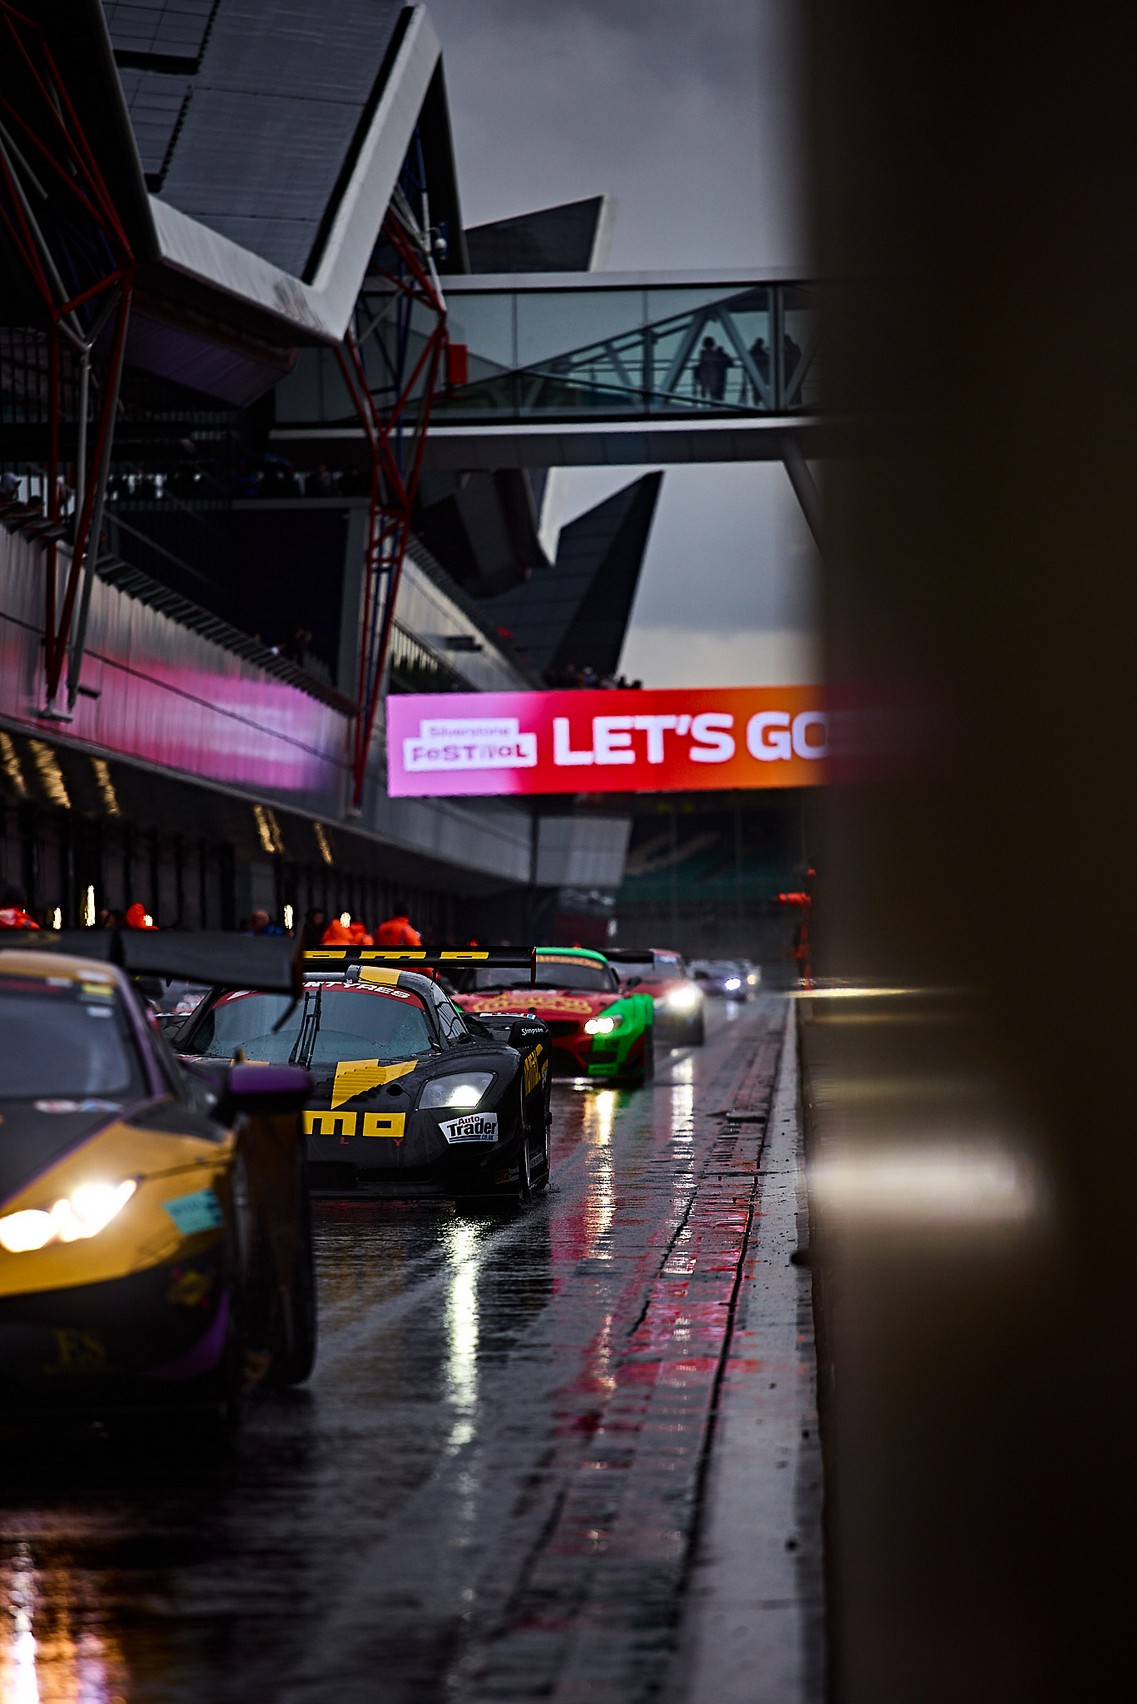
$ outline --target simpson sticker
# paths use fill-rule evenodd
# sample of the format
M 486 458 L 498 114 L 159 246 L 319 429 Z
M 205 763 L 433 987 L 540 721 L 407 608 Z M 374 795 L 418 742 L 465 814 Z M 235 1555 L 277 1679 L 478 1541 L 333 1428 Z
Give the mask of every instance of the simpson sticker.
M 498 1115 L 494 1113 L 478 1113 L 442 1122 L 440 1127 L 447 1141 L 452 1144 L 486 1142 L 496 1142 L 498 1138 Z
M 219 1200 L 213 1189 L 205 1188 L 164 1202 L 163 1207 L 182 1235 L 187 1236 L 218 1228 L 224 1224 L 224 1214 Z

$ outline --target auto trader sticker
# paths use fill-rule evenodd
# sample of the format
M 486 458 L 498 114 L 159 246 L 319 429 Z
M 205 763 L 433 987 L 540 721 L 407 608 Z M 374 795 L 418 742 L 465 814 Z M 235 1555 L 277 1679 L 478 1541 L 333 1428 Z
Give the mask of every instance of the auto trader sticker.
M 498 1138 L 498 1115 L 494 1113 L 477 1113 L 442 1122 L 440 1127 L 447 1141 L 452 1144 L 470 1142 L 496 1142 Z

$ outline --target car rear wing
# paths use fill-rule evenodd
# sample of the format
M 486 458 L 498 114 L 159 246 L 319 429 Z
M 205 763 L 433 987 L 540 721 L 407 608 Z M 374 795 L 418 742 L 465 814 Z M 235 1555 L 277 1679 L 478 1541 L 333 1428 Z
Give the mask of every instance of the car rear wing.
M 654 962 L 655 955 L 653 949 L 649 948 L 640 949 L 629 947 L 606 947 L 602 949 L 604 957 L 614 964 Z
M 0 932 L 0 952 L 11 950 L 59 953 L 117 966 L 129 975 L 155 977 L 223 988 L 254 989 L 298 997 L 302 989 L 302 962 L 295 941 L 283 936 L 245 936 L 216 931 L 90 930 Z
M 487 968 L 527 969 L 530 973 L 530 982 L 535 983 L 539 949 L 522 950 L 452 949 L 429 946 L 418 948 L 396 948 L 370 947 L 351 944 L 310 949 L 304 955 L 305 968 L 374 964 L 398 966 L 412 971 L 421 970 L 426 974 L 439 971 Z

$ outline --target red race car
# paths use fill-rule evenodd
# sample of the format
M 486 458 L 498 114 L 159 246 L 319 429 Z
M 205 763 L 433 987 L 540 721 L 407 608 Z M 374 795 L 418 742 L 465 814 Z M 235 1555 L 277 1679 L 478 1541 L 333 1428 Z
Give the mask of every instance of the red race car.
M 655 1010 L 655 1035 L 662 1045 L 699 1045 L 705 1041 L 704 993 L 692 978 L 681 955 L 668 948 L 607 948 L 606 956 L 615 968 L 624 988 L 651 995 Z
M 637 989 L 622 989 L 616 972 L 601 953 L 579 948 L 539 947 L 530 958 L 503 960 L 500 955 L 489 955 L 490 963 L 451 973 L 456 987 L 455 1001 L 467 1011 L 485 1017 L 497 1012 L 532 1012 L 546 1024 L 551 1035 L 552 1074 L 642 1085 L 654 1072 L 654 1006 L 651 997 Z

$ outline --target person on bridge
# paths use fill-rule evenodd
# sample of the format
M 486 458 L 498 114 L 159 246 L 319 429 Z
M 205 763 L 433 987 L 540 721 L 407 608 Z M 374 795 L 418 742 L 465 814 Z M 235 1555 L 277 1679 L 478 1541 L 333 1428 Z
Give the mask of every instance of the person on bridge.
M 711 337 L 707 336 L 703 340 L 694 369 L 697 395 L 714 402 L 721 402 L 724 398 L 728 370 L 734 363 L 728 352 Z
M 411 924 L 406 911 L 397 911 L 394 915 L 381 923 L 376 931 L 376 944 L 382 946 L 422 947 L 422 938 Z

